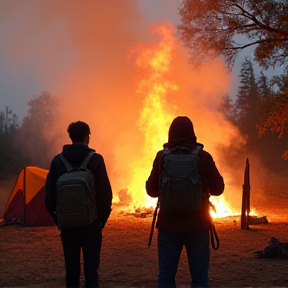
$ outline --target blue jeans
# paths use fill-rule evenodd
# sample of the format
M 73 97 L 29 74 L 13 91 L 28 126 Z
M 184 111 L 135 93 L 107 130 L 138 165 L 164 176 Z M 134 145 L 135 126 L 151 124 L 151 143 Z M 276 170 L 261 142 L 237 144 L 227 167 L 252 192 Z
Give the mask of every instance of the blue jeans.
M 98 287 L 98 270 L 100 263 L 100 256 L 102 241 L 102 232 L 96 223 L 94 223 L 88 226 L 79 228 L 67 229 L 61 231 L 61 237 L 65 261 L 66 275 L 66 288 L 79 287 L 80 283 L 81 265 L 80 267 L 81 248 L 82 250 L 84 263 L 85 283 L 85 287 L 94 288 Z
M 159 266 L 158 283 L 158 288 L 176 288 L 175 278 L 183 246 L 185 246 L 187 254 L 190 273 L 192 280 L 192 288 L 208 288 L 209 284 L 208 273 L 210 257 L 209 238 L 209 231 L 191 232 L 178 232 L 158 231 L 158 236 L 157 240 L 158 246 L 158 262 Z

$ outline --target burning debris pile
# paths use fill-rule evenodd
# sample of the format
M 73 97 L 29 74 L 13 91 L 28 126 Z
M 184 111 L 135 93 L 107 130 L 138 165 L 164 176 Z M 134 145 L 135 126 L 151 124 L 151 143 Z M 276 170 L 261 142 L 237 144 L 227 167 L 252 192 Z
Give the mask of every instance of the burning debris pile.
M 134 216 L 139 218 L 143 218 L 152 217 L 154 211 L 152 207 L 148 208 L 137 208 L 135 209 L 135 213 L 133 213 Z
M 150 208 L 141 207 L 137 208 L 130 209 L 126 207 L 125 206 L 125 210 L 123 206 L 123 210 L 122 210 L 118 213 L 121 214 L 125 216 L 133 216 L 137 218 L 144 218 L 153 217 L 153 215 L 154 211 L 152 207 Z
M 254 252 L 255 257 L 262 258 L 275 258 L 288 259 L 288 243 L 284 243 L 279 241 L 279 240 L 272 236 L 268 246 L 262 251 L 258 251 Z
M 145 218 L 152 217 L 154 212 L 154 208 L 152 207 L 148 207 L 150 208 L 140 206 L 136 207 L 133 204 L 133 200 L 131 195 L 128 190 L 129 189 L 123 189 L 118 192 L 119 203 L 117 203 L 117 206 L 121 208 L 119 214 L 121 214 L 125 216 L 133 216 L 139 218 Z
M 123 189 L 118 192 L 119 204 L 122 205 L 126 205 L 132 203 L 132 197 L 130 193 L 128 193 L 128 189 Z

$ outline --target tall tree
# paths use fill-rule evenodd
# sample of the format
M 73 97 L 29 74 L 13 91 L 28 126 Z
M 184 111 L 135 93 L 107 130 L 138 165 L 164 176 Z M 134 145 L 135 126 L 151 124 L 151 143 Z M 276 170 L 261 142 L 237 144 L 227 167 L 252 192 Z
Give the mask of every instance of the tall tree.
M 192 55 L 191 60 L 193 63 L 199 65 L 207 56 L 212 57 L 223 55 L 229 67 L 233 66 L 235 58 L 238 52 L 250 46 L 255 46 L 255 58 L 261 66 L 266 67 L 284 64 L 288 56 L 288 6 L 286 0 L 215 0 L 211 1 L 203 0 L 183 0 L 179 9 L 179 13 L 181 17 L 181 24 L 178 26 L 183 44 L 190 49 Z
M 228 95 L 224 95 L 224 96 L 221 103 L 220 104 L 219 111 L 224 115 L 226 119 L 230 121 L 231 123 L 236 124 L 235 122 L 236 114 L 236 108 L 231 97 L 227 94 Z
M 283 158 L 288 160 L 288 156 L 287 145 L 286 141 L 288 132 L 288 67 L 284 74 L 280 76 L 274 76 L 270 82 L 270 86 L 275 88 L 273 91 L 261 100 L 261 108 L 265 117 L 263 116 L 258 126 L 260 137 L 268 130 L 276 133 L 280 140 L 283 136 L 284 144 L 286 147 L 286 151 L 283 151 Z
M 264 98 L 271 94 L 271 90 L 268 78 L 264 74 L 262 70 L 260 73 L 260 76 L 257 81 L 258 90 L 259 96 L 260 98 Z
M 238 126 L 241 131 L 248 136 L 249 144 L 254 144 L 257 137 L 257 132 L 258 114 L 257 107 L 259 97 L 258 94 L 258 89 L 255 78 L 253 66 L 251 60 L 247 59 L 242 63 L 242 66 L 239 77 L 240 77 L 240 84 L 238 90 L 236 104 L 237 118 Z
M 18 118 L 8 106 L 7 106 L 4 111 L 0 112 L 0 160 L 1 158 L 0 165 L 0 174 L 8 174 L 17 172 L 19 169 L 19 155 L 18 150 L 14 148 L 14 145 L 17 132 L 19 128 L 19 122 Z
M 57 130 L 56 116 L 59 115 L 56 100 L 56 96 L 52 96 L 50 92 L 43 92 L 42 94 L 34 98 L 28 102 L 28 112 L 26 118 L 25 116 L 18 136 L 18 143 L 21 143 L 22 150 L 29 159 L 26 165 L 36 165 L 45 168 L 49 168 L 49 164 L 54 153 L 52 144 L 56 138 L 55 133 Z
M 7 106 L 3 112 L 0 112 L 0 133 L 7 133 L 15 131 L 19 126 L 19 120 L 16 114 Z
M 254 48 L 254 60 L 265 69 L 282 65 L 287 67 L 288 53 L 288 9 L 287 0 L 215 0 L 211 1 L 201 0 L 183 0 L 180 5 L 179 12 L 181 19 L 181 23 L 178 27 L 183 45 L 186 46 L 191 54 L 191 63 L 197 66 L 201 65 L 204 59 L 218 56 L 222 56 L 230 70 L 234 66 L 235 58 L 239 52 L 251 46 Z M 264 107 L 272 109 L 266 113 L 268 118 L 259 126 L 260 132 L 265 132 L 267 127 L 273 128 L 281 136 L 288 133 L 286 129 L 287 119 L 285 112 L 286 104 L 286 98 L 280 93 L 278 96 L 274 95 L 266 99 L 267 103 Z

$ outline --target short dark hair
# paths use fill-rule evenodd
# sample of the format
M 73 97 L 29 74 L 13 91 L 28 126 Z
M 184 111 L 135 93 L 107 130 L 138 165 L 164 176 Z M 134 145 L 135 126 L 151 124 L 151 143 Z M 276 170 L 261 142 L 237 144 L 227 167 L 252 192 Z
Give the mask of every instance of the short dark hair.
M 73 143 L 74 142 L 83 142 L 86 136 L 86 135 L 90 134 L 90 130 L 89 125 L 84 122 L 78 121 L 76 122 L 72 122 L 68 127 L 67 131 L 69 134 L 69 136 Z

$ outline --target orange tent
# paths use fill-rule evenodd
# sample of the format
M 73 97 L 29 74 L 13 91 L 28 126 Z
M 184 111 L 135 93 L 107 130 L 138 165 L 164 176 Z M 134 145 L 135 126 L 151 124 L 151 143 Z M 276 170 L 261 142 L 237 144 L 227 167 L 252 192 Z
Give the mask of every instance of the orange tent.
M 27 166 L 21 170 L 19 174 L 14 187 L 9 198 L 5 208 L 3 217 L 6 223 L 18 223 L 24 225 L 32 226 L 41 225 L 50 225 L 55 224 L 53 220 L 46 209 L 45 204 L 45 183 L 48 170 L 43 169 L 35 166 Z

